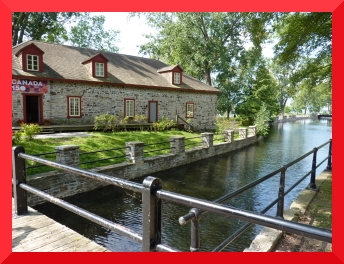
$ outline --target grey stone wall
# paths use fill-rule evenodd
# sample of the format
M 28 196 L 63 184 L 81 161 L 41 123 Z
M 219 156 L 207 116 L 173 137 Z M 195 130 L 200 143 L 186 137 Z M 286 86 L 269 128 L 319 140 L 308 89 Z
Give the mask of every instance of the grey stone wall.
M 256 143 L 258 139 L 256 135 L 250 136 L 245 139 L 232 140 L 232 142 L 225 142 L 218 144 L 212 144 L 212 133 L 203 133 L 203 141 L 200 145 L 188 150 L 184 150 L 184 138 L 179 136 L 170 137 L 171 153 L 143 159 L 143 151 L 142 147 L 143 143 L 139 142 L 129 142 L 126 144 L 132 148 L 126 153 L 130 155 L 130 161 L 123 163 L 117 164 L 91 169 L 92 171 L 123 179 L 130 180 L 153 173 L 176 167 L 204 159 L 236 150 L 247 146 Z M 105 186 L 102 182 L 69 173 L 66 174 L 54 172 L 49 172 L 38 175 L 30 176 L 27 184 L 60 198 L 66 197 Z M 28 193 L 28 205 L 33 206 L 45 202 L 43 199 Z M 71 162 L 71 158 L 75 155 L 76 148 L 69 146 L 64 146 L 63 149 L 66 150 L 71 149 L 71 155 L 63 154 L 68 157 L 65 162 Z
M 310 115 L 290 115 L 288 116 L 278 116 L 274 118 L 273 122 L 276 123 L 289 122 L 293 122 L 299 120 L 309 119 L 313 117 Z
M 153 100 L 158 101 L 158 118 L 166 117 L 174 120 L 177 114 L 185 119 L 186 117 L 186 102 L 194 102 L 194 118 L 191 119 L 191 124 L 196 130 L 207 131 L 215 131 L 215 125 L 217 94 L 194 93 L 190 93 L 183 91 L 173 91 L 158 89 L 134 88 L 119 86 L 115 87 L 110 85 L 70 83 L 64 82 L 50 81 L 48 84 L 49 93 L 43 95 L 43 116 L 52 120 L 52 124 L 93 124 L 95 116 L 106 113 L 118 115 L 124 112 L 124 98 L 135 99 L 135 114 L 138 115 L 142 114 L 148 116 L 148 101 Z M 81 96 L 82 118 L 67 118 L 67 96 Z M 12 102 L 13 124 L 19 118 L 23 118 L 23 101 L 21 93 L 17 92 L 12 92 Z
M 18 119 L 22 119 L 24 118 L 23 111 L 23 93 L 16 91 L 12 91 L 12 125 L 14 126 L 18 126 L 17 121 Z M 51 96 L 49 92 L 47 93 L 43 93 L 42 99 L 43 103 L 43 119 L 50 119 L 51 115 L 50 98 Z M 48 81 L 48 90 L 50 90 L 50 85 Z

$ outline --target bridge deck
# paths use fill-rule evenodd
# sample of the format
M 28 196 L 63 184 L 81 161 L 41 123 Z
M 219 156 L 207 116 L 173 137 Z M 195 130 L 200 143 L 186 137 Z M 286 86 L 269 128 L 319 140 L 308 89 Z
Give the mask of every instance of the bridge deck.
M 65 226 L 58 223 L 35 210 L 29 207 L 29 215 L 17 217 L 12 217 L 12 251 L 15 252 L 103 252 L 110 251 L 105 248 L 86 238 Z M 14 213 L 14 204 L 12 198 L 12 213 Z

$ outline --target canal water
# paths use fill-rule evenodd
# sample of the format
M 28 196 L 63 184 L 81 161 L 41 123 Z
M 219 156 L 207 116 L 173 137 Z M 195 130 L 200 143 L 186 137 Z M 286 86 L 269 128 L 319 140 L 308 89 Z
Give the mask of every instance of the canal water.
M 190 164 L 152 175 L 160 178 L 164 184 L 162 189 L 212 201 L 276 170 L 322 144 L 332 138 L 332 127 L 327 120 L 317 121 L 305 120 L 289 123 L 277 124 L 272 127 L 269 136 L 256 144 L 243 149 Z M 119 224 L 126 226 L 141 234 L 142 213 L 141 194 L 110 186 L 66 199 L 65 200 Z M 48 203 L 35 207 L 41 212 L 112 251 L 141 251 L 141 245 L 54 205 Z M 163 201 L 162 206 L 162 243 L 182 251 L 189 251 L 190 245 L 190 224 L 181 227 L 177 218 L 186 214 L 191 208 Z M 201 251 L 211 251 L 246 222 L 228 218 L 210 213 L 206 213 L 201 220 Z M 262 210 L 278 196 L 279 180 L 279 174 L 271 179 L 260 184 L 256 187 L 230 200 L 226 204 L 247 210 L 258 212 Z M 312 154 L 302 161 L 289 168 L 286 173 L 286 189 L 311 170 Z M 256 225 L 252 226 L 222 251 L 242 251 L 249 246 L 251 242 L 263 227 Z M 309 177 L 285 197 L 285 208 L 289 208 L 290 204 L 309 183 Z M 318 161 L 322 161 L 328 154 L 328 145 L 318 151 Z M 326 168 L 327 161 L 317 169 L 317 175 Z M 271 215 L 276 215 L 276 207 L 272 207 L 266 214 Z M 144 177 L 136 180 L 136 182 L 142 183 Z

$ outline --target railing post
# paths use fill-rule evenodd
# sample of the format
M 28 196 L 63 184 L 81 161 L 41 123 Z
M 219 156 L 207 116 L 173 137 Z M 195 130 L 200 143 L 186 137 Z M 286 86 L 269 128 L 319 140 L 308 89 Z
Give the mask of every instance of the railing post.
M 177 154 L 184 153 L 185 151 L 185 137 L 181 136 L 173 136 L 171 137 L 170 138 L 170 150 L 172 154 Z
M 256 126 L 249 126 L 249 136 L 255 136 L 256 134 Z
M 246 139 L 247 138 L 247 134 L 248 130 L 247 128 L 239 128 L 239 138 L 242 139 Z
M 198 252 L 200 248 L 200 224 L 199 226 L 200 218 L 200 210 L 196 208 L 192 208 L 189 212 L 194 214 L 195 216 L 193 220 L 191 222 L 191 240 L 190 251 L 193 252 Z
M 226 130 L 224 131 L 225 137 L 225 141 L 230 143 L 234 141 L 234 130 Z
M 311 177 L 310 182 L 307 188 L 307 189 L 312 190 L 318 191 L 316 190 L 318 190 L 315 183 L 316 167 L 316 163 L 317 153 L 318 149 L 316 148 L 312 149 L 314 150 L 313 157 L 312 166 Z
M 214 147 L 213 146 L 213 133 L 201 133 L 202 139 L 202 146 L 208 148 Z
M 162 189 L 162 183 L 160 179 L 149 176 L 143 180 L 142 202 L 143 206 L 142 211 L 142 252 L 146 252 L 153 251 L 157 245 L 161 243 L 161 200 L 156 197 L 156 191 Z
M 332 139 L 330 139 L 329 148 L 328 161 L 327 168 L 325 169 L 329 170 L 332 170 Z
M 13 183 L 14 205 L 15 215 L 19 216 L 20 215 L 24 215 L 28 213 L 27 198 L 27 192 L 18 186 L 22 183 L 26 183 L 26 164 L 24 159 L 18 157 L 19 152 L 20 153 L 25 153 L 25 152 L 24 148 L 20 146 L 17 146 L 12 148 L 12 153 L 13 175 Z
M 284 166 L 282 166 L 282 168 L 280 178 L 280 183 L 278 197 L 279 198 L 277 206 L 277 212 L 276 216 L 278 217 L 285 218 L 283 217 L 284 205 L 284 199 L 285 181 L 285 175 L 287 168 Z

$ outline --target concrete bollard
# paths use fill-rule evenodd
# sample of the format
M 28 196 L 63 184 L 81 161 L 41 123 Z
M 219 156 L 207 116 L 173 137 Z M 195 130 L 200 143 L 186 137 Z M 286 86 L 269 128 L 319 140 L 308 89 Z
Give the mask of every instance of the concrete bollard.
M 126 155 L 127 155 L 126 159 L 127 163 L 132 164 L 132 163 L 138 165 L 143 164 L 144 160 L 144 154 L 143 149 L 144 143 L 142 142 L 126 142 Z
M 213 146 L 213 135 L 215 134 L 211 133 L 201 133 L 202 137 L 202 146 L 208 148 L 214 147 Z
M 177 154 L 184 153 L 185 151 L 185 137 L 183 136 L 174 136 L 170 137 L 170 145 L 171 153 L 173 154 Z
M 247 128 L 239 128 L 239 138 L 242 139 L 246 139 L 247 138 L 248 130 Z
M 79 146 L 71 145 L 64 145 L 62 146 L 58 146 L 54 147 L 56 151 L 56 162 L 62 164 L 75 167 L 79 167 Z

